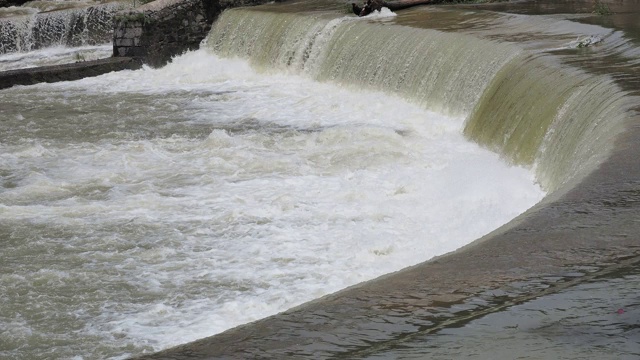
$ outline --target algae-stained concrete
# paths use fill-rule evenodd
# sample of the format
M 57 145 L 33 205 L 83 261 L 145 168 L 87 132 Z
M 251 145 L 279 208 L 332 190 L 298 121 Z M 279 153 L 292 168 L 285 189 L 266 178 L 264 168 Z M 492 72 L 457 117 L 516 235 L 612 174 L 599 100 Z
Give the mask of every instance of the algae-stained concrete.
M 49 82 L 70 81 L 104 74 L 109 72 L 130 69 L 130 70 L 139 69 L 142 65 L 138 60 L 131 58 L 109 58 L 90 61 L 86 61 L 69 64 L 12 70 L 0 72 L 0 89 L 8 88 L 17 85 L 30 85 L 43 82 Z

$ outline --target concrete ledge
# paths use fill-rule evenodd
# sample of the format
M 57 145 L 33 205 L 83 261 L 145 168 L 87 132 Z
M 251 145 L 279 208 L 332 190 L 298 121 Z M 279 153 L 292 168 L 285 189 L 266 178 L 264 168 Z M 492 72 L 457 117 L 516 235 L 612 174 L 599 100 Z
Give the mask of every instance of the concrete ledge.
M 87 77 L 91 77 L 101 75 L 109 72 L 130 69 L 132 70 L 141 68 L 141 62 L 133 58 L 124 57 L 118 58 L 111 58 L 60 65 L 21 69 L 0 72 L 0 89 L 4 89 L 17 85 L 29 85 L 44 82 L 72 81 Z

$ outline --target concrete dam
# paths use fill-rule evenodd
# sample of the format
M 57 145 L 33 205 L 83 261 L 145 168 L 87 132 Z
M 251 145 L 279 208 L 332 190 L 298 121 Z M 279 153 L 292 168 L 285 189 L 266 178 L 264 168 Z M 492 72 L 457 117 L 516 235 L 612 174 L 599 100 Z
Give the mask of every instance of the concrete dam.
M 299 1 L 230 8 L 218 14 L 198 49 L 174 56 L 166 66 L 114 72 L 78 80 L 0 89 L 0 239 L 5 250 L 0 256 L 0 286 L 4 305 L 0 312 L 0 356 L 27 358 L 55 357 L 168 359 L 325 358 L 586 358 L 632 358 L 640 353 L 637 323 L 640 307 L 632 289 L 640 283 L 640 144 L 640 49 L 640 2 L 508 2 L 491 4 L 420 6 L 394 12 L 384 9 L 362 19 L 348 13 L 348 4 L 332 1 Z M 71 45 L 20 52 L 25 62 L 46 52 L 68 51 Z

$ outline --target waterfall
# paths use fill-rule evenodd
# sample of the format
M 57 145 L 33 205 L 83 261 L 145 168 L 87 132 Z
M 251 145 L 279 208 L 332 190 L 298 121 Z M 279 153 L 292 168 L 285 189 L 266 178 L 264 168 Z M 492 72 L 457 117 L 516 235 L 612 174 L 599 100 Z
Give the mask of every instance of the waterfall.
M 563 67 L 553 64 L 548 57 L 524 54 L 511 60 L 495 77 L 470 115 L 464 132 L 468 137 L 502 154 L 510 161 L 521 164 L 537 164 L 537 179 L 550 190 L 555 189 L 568 180 L 598 164 L 606 154 L 615 137 L 621 130 L 621 124 L 632 104 L 626 94 L 606 76 L 589 74 L 573 68 Z
M 265 12 L 256 17 L 253 10 L 235 9 L 225 12 L 215 24 L 206 42 L 207 46 L 223 56 L 236 56 L 248 58 L 256 68 L 292 71 L 307 75 L 318 81 L 331 81 L 353 86 L 395 93 L 432 110 L 455 116 L 463 116 L 469 113 L 489 81 L 502 66 L 519 52 L 517 48 L 467 36 L 379 23 L 372 23 L 348 16 L 338 18 Z
M 45 47 L 57 45 L 72 46 L 91 45 L 107 43 L 111 40 L 113 27 L 112 20 L 114 14 L 126 6 L 122 3 L 107 3 L 105 4 L 83 8 L 78 8 L 32 14 L 0 19 L 0 54 L 15 52 L 26 52 Z
M 362 19 L 331 8 L 343 4 L 306 1 L 229 10 L 221 13 L 200 49 L 177 56 L 166 67 L 114 72 L 73 81 L 13 87 L 0 91 L 0 235 L 0 293 L 4 294 L 0 315 L 0 358 L 126 358 L 168 349 L 151 357 L 251 357 L 377 358 L 433 354 L 426 342 L 476 318 L 498 315 L 508 306 L 556 291 L 569 294 L 567 287 L 602 276 L 623 276 L 634 259 L 639 199 L 636 119 L 629 116 L 632 106 L 638 110 L 637 42 L 625 50 L 622 32 L 594 47 L 579 49 L 562 47 L 578 33 L 568 20 L 560 33 L 539 31 L 539 19 L 464 8 L 424 7 L 395 15 L 387 10 Z M 81 44 L 108 39 L 110 29 L 88 14 L 104 10 L 71 10 L 0 20 L 4 66 L 62 50 L 77 53 L 81 48 L 57 47 L 22 53 L 49 44 Z M 633 72 L 628 78 L 612 72 L 614 67 Z M 473 343 L 461 352 L 477 353 Z M 92 38 L 102 27 L 106 37 Z M 603 315 L 616 308 L 604 304 Z M 587 29 L 596 36 L 605 28 Z
M 620 130 L 630 104 L 625 94 L 607 76 L 595 75 L 557 63 L 551 55 L 523 50 L 515 45 L 478 38 L 470 35 L 407 27 L 382 21 L 373 21 L 353 17 L 269 12 L 252 9 L 232 9 L 224 12 L 214 25 L 204 45 L 221 56 L 247 58 L 259 70 L 293 72 L 319 80 L 392 93 L 432 110 L 449 115 L 466 117 L 465 136 L 501 154 L 508 162 L 535 167 L 538 180 L 547 190 L 554 190 L 571 178 L 584 173 L 602 159 L 613 138 Z

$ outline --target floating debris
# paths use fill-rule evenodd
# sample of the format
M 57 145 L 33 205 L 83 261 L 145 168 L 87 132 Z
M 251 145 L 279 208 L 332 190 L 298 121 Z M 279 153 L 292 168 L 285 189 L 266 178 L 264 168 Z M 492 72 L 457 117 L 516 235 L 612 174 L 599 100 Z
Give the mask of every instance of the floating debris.
M 575 41 L 571 42 L 568 47 L 571 48 L 583 48 L 592 46 L 602 42 L 603 40 L 601 37 L 597 36 L 587 36 L 589 37 L 582 38 L 582 39 L 578 37 Z

